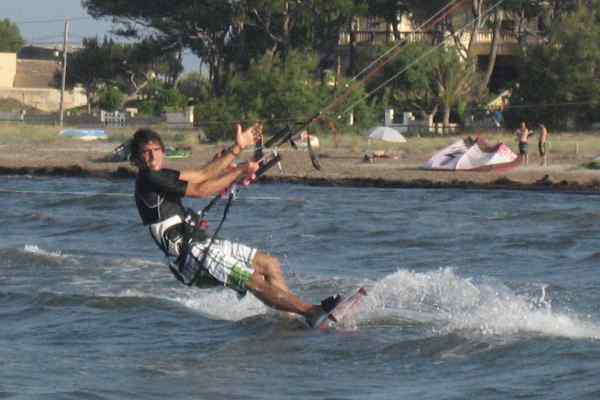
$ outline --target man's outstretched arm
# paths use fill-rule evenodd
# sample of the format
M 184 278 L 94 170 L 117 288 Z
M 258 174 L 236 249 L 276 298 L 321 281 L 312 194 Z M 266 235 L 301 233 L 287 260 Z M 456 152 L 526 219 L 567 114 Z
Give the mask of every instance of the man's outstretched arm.
M 185 194 L 186 197 L 208 197 L 220 193 L 227 188 L 244 177 L 252 178 L 254 173 L 258 170 L 259 166 L 257 162 L 246 162 L 230 169 L 225 173 L 217 177 L 199 182 L 188 182 Z
M 245 148 L 254 144 L 258 136 L 262 134 L 262 125 L 256 124 L 242 132 L 242 128 L 238 123 L 236 135 L 236 143 L 203 167 L 197 170 L 187 170 L 181 171 L 180 179 L 193 183 L 200 183 L 208 180 L 215 179 L 224 174 L 230 168 L 232 164 Z

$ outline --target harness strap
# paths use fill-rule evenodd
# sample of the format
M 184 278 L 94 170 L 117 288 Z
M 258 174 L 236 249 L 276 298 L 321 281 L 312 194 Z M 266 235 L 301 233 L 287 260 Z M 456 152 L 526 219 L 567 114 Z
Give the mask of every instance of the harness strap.
M 225 206 L 221 220 L 212 235 L 208 244 L 203 251 L 203 255 L 199 262 L 200 266 L 204 265 L 209 251 L 224 223 L 228 215 L 232 203 L 235 197 L 235 190 L 231 190 L 229 193 L 227 202 Z M 275 151 L 274 155 L 269 159 L 262 158 L 259 162 L 260 166 L 255 175 L 258 178 L 279 162 L 281 161 L 281 156 Z M 200 280 L 202 273 L 201 269 L 198 270 L 190 281 L 186 283 L 185 280 L 176 267 L 170 263 L 169 266 L 171 270 L 177 279 L 188 286 L 193 286 Z M 221 197 L 222 196 L 217 195 L 201 210 L 199 218 L 202 219 L 207 212 L 214 206 Z M 189 244 L 189 240 L 185 240 L 183 245 L 182 254 L 184 254 L 188 251 L 184 248 Z M 185 218 L 186 225 L 188 225 L 188 217 Z
M 234 192 L 232 191 L 229 195 L 228 200 L 224 209 L 223 215 L 221 220 L 219 224 L 212 235 L 208 245 L 206 247 L 203 252 L 203 255 L 199 263 L 200 267 L 204 264 L 209 252 L 210 248 L 223 225 L 225 221 L 234 198 Z M 194 275 L 190 282 L 185 284 L 189 286 L 194 286 L 199 280 L 201 276 L 201 269 L 199 269 Z
M 183 276 L 180 272 L 177 263 L 177 261 L 171 261 L 167 264 L 170 270 L 177 280 L 181 282 L 182 284 L 186 284 L 185 280 Z
M 168 256 L 178 256 L 181 243 L 184 238 L 177 230 L 177 226 L 184 222 L 180 215 L 175 215 L 166 219 L 166 220 L 149 225 L 149 230 L 152 237 L 156 243 L 163 251 Z

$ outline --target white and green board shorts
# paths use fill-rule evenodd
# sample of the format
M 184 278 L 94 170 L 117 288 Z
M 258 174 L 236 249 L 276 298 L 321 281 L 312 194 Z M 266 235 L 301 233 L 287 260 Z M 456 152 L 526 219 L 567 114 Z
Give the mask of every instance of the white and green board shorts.
M 215 239 L 208 249 L 208 253 L 204 261 L 203 265 L 200 265 L 206 248 L 210 242 L 210 238 L 203 242 L 195 242 L 191 244 L 185 257 L 180 267 L 180 271 L 187 281 L 191 281 L 199 270 L 199 277 L 195 286 L 202 287 L 212 287 L 220 285 L 224 285 L 242 294 L 247 291 L 246 285 L 255 270 L 251 265 L 257 250 L 243 244 L 224 240 Z

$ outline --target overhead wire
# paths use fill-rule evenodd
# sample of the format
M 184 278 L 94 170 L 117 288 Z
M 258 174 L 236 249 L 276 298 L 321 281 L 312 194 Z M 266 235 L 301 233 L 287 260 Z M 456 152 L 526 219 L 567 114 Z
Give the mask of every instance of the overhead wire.
M 486 10 L 486 12 L 464 25 L 452 35 L 447 37 L 437 45 L 431 48 L 411 62 L 391 77 L 366 94 L 358 100 L 350 105 L 336 116 L 339 118 L 348 113 L 359 104 L 396 79 L 402 74 L 435 51 L 444 46 L 447 40 L 451 37 L 461 33 L 470 26 L 481 20 L 484 17 L 490 14 L 494 10 L 502 4 L 506 0 L 500 0 Z
M 25 20 L 11 19 L 11 22 L 17 25 L 48 24 L 63 23 L 68 20 L 71 24 L 71 28 L 69 36 L 80 40 L 69 40 L 69 45 L 73 46 L 82 44 L 82 39 L 88 37 L 77 33 L 73 31 L 73 22 L 94 20 L 95 18 L 88 16 L 76 16 L 74 17 L 67 16 L 63 17 L 38 19 L 27 19 Z M 64 32 L 61 32 L 53 34 L 49 34 L 39 37 L 26 37 L 25 39 L 28 43 L 40 45 L 57 44 L 62 44 Z M 56 38 L 56 41 L 50 40 Z
M 11 22 L 17 25 L 36 24 L 57 23 L 61 22 L 62 23 L 66 20 L 73 21 L 86 20 L 95 19 L 90 16 L 80 16 L 78 17 L 67 17 L 47 19 L 33 19 L 35 20 L 11 21 Z
M 330 110 L 349 95 L 356 84 L 363 84 L 364 80 L 358 81 L 360 77 L 370 71 L 368 77 L 373 73 L 380 69 L 395 58 L 394 52 L 398 52 L 406 43 L 402 40 L 379 56 L 351 78 L 345 85 L 347 90 L 341 95 L 336 97 L 327 105 L 321 110 L 320 115 Z M 390 83 L 402 74 L 428 56 L 439 48 L 444 45 L 445 40 L 426 52 L 390 78 L 349 106 L 336 116 L 339 118 L 351 111 L 357 105 Z M 463 3 L 465 0 L 452 0 L 437 11 L 414 30 L 419 31 L 428 26 L 434 25 Z M 64 22 L 65 18 L 50 18 L 46 19 L 39 19 L 15 21 L 16 24 L 38 24 L 45 23 Z M 463 31 L 470 25 L 474 23 L 490 13 L 506 0 L 499 0 L 484 13 L 462 27 L 455 34 Z M 42 41 L 43 39 L 60 38 L 62 34 L 56 34 L 56 36 L 46 36 L 29 40 L 29 42 L 39 44 L 50 44 L 50 41 Z M 71 21 L 94 19 L 90 16 L 80 16 L 76 17 L 66 17 Z M 71 46 L 80 42 L 70 41 Z M 81 37 L 83 36 L 71 33 L 71 36 Z M 190 54 L 191 52 L 186 50 L 183 54 Z M 294 120 L 287 117 L 286 121 Z
M 388 63 L 394 59 L 401 48 L 406 44 L 406 40 L 401 40 L 399 43 L 393 46 L 353 77 L 345 85 L 346 89 L 341 95 L 337 96 L 326 106 L 320 111 L 319 116 L 336 107 L 339 103 L 347 98 L 358 85 L 364 84 L 364 82 L 373 77 L 375 73 Z M 414 31 L 418 31 L 429 25 L 435 24 L 448 15 L 457 5 L 461 4 L 465 0 L 453 0 L 447 4 L 434 14 L 418 27 Z M 366 73 L 365 77 L 359 81 L 357 78 Z
M 459 4 L 463 2 L 463 0 L 452 0 L 452 1 L 435 13 L 429 18 L 416 28 L 413 30 L 416 32 L 420 31 L 425 27 L 429 25 L 433 25 L 442 18 L 446 16 L 449 11 Z M 381 60 L 398 49 L 402 47 L 404 41 L 399 41 L 399 43 L 393 46 L 387 50 L 355 75 L 346 85 L 358 79 L 358 77 L 373 67 Z

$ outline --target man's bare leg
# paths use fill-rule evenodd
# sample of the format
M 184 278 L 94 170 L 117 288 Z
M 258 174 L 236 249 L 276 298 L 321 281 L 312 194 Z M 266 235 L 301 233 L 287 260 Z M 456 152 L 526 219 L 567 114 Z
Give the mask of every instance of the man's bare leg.
M 266 281 L 279 288 L 284 291 L 289 292 L 289 288 L 283 274 L 281 266 L 277 258 L 267 254 L 257 251 L 252 263 L 254 270 L 258 273 L 263 276 Z
M 272 281 L 265 279 L 265 276 L 255 271 L 246 286 L 256 297 L 267 305 L 278 310 L 292 313 L 300 315 L 304 317 L 308 320 L 312 320 L 323 311 L 321 306 L 306 303 L 289 291 L 283 290 Z
M 324 311 L 323 306 L 310 304 L 306 303 L 290 291 L 282 271 L 281 266 L 277 258 L 258 251 L 255 255 L 253 262 L 254 273 L 246 286 L 257 298 L 267 305 L 288 315 L 297 314 L 303 316 L 311 325 Z M 331 307 L 340 300 L 339 296 L 326 299 L 327 307 Z

